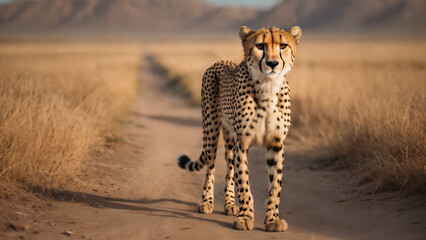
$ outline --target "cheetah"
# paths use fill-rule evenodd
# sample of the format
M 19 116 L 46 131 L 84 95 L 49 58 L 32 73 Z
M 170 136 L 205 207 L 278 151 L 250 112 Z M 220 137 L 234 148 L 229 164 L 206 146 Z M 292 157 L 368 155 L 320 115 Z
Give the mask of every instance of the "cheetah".
M 263 146 L 267 148 L 266 161 L 268 169 L 269 193 L 265 218 L 264 222 L 266 231 L 282 232 L 287 230 L 288 226 L 287 222 L 279 217 L 280 194 L 282 186 L 282 181 L 284 157 L 284 141 L 289 131 L 291 118 L 290 101 L 290 91 L 285 76 L 292 68 L 296 54 L 296 46 L 301 38 L 302 32 L 300 27 L 294 26 L 288 31 L 274 27 L 264 28 L 254 31 L 243 25 L 239 31 L 244 53 L 244 60 L 239 64 L 229 61 L 221 61 L 217 62 L 205 71 L 202 81 L 201 100 L 203 131 L 203 150 L 197 161 L 191 161 L 187 155 L 179 155 L 177 164 L 182 168 L 191 171 L 198 171 L 206 165 L 207 170 L 202 197 L 202 202 L 197 209 L 201 213 L 212 213 L 214 204 L 214 185 L 215 161 L 220 131 L 222 131 L 225 144 L 225 156 L 227 167 L 224 213 L 228 215 L 237 215 L 232 227 L 241 230 L 252 230 L 254 226 L 254 219 L 253 198 L 249 184 L 249 175 L 247 154 L 250 146 L 257 145 Z M 237 188 L 239 208 L 235 202 L 234 182 Z

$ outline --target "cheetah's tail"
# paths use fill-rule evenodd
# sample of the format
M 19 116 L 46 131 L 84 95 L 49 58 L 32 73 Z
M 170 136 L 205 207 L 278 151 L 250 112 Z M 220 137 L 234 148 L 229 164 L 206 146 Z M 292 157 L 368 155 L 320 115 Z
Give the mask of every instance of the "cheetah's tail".
M 197 161 L 193 162 L 187 155 L 183 154 L 178 156 L 178 165 L 183 169 L 187 169 L 192 172 L 192 171 L 196 170 L 197 171 L 201 170 L 205 164 L 202 159 L 203 155 L 202 153 L 201 155 Z

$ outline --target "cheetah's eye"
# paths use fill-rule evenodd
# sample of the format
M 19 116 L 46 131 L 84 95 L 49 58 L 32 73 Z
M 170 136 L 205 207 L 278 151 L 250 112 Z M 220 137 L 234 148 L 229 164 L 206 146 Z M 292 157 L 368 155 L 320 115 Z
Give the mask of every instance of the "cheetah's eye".
M 259 50 L 263 50 L 264 48 L 264 44 L 262 43 L 260 44 L 256 44 L 256 46 Z
M 285 49 L 288 45 L 283 43 L 280 44 L 280 49 Z

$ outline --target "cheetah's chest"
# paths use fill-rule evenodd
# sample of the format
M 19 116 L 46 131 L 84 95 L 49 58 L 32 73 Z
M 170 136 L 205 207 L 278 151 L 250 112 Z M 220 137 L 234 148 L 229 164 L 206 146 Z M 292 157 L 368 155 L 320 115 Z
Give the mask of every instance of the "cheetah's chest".
M 256 115 L 254 119 L 252 120 L 254 124 L 254 136 L 252 144 L 258 145 L 262 145 L 266 141 L 271 138 L 277 135 L 277 126 L 283 125 L 280 122 L 282 118 L 278 105 L 279 97 L 278 99 L 280 88 L 284 82 L 284 78 L 279 79 L 268 79 L 261 81 L 255 85 L 257 108 Z

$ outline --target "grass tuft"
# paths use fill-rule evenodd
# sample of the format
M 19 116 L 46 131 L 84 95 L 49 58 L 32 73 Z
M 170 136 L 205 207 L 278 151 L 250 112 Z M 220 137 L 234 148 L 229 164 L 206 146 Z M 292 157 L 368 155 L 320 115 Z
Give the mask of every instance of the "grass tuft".
M 139 47 L 133 46 L 124 47 L 112 44 L 46 43 L 23 43 L 15 44 L 3 43 L 0 48 L 0 178 L 13 182 L 18 182 L 30 187 L 35 186 L 45 188 L 57 187 L 75 177 L 91 149 L 102 144 L 110 129 L 114 119 L 124 111 L 132 98 L 136 95 L 140 55 Z

